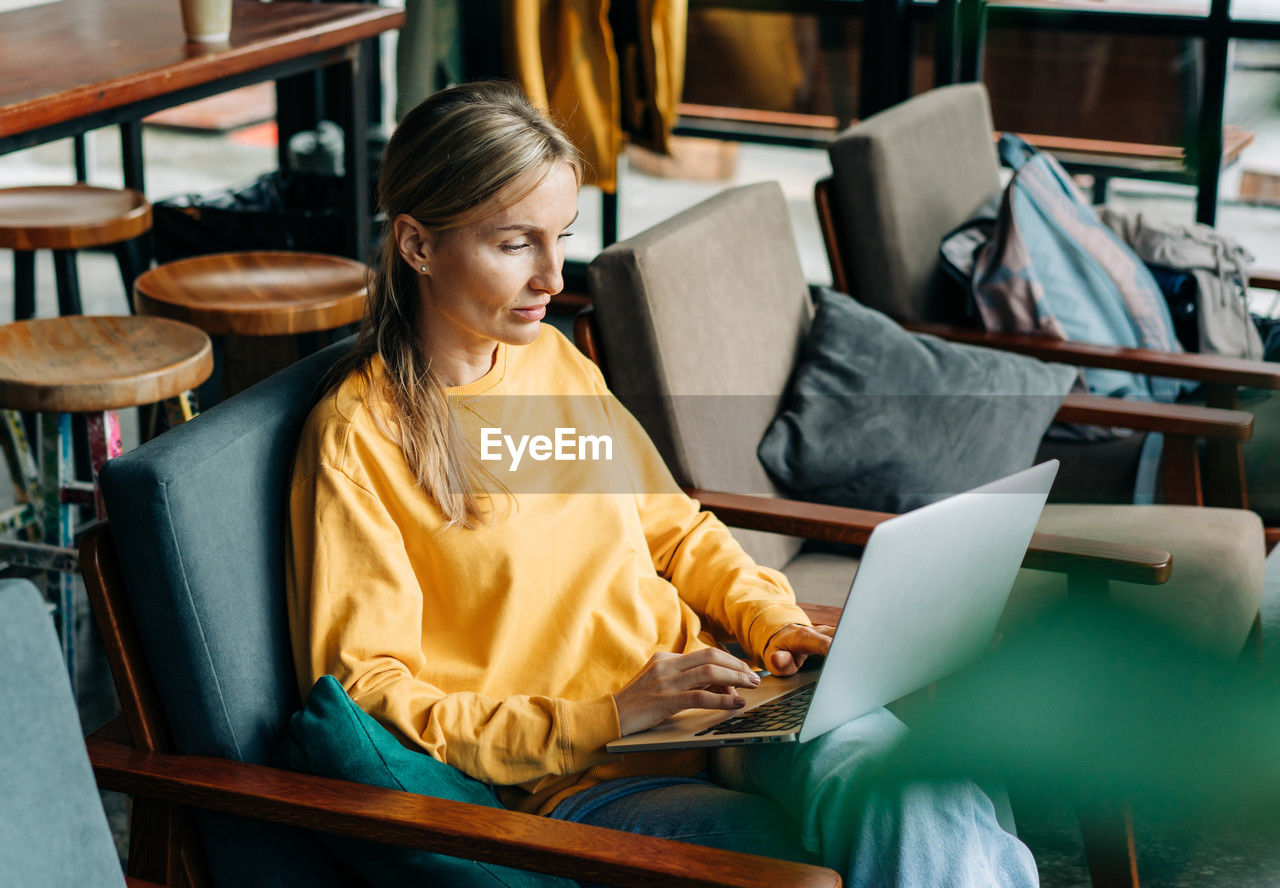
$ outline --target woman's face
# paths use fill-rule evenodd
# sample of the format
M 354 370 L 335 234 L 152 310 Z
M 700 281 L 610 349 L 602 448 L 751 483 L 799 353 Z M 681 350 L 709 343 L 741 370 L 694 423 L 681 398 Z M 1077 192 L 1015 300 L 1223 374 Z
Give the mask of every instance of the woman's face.
M 429 353 L 434 357 L 456 350 L 476 353 L 499 342 L 516 345 L 534 342 L 551 297 L 563 288 L 564 239 L 577 216 L 577 177 L 568 163 L 556 163 L 540 182 L 522 198 L 481 221 L 444 232 L 429 234 L 425 242 L 427 271 L 422 277 L 422 306 Z

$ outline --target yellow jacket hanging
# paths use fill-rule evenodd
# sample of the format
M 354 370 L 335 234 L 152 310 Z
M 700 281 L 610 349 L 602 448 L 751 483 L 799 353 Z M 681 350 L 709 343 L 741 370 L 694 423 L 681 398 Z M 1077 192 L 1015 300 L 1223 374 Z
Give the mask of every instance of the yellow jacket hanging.
M 638 144 L 666 153 L 683 87 L 687 10 L 687 0 L 506 0 L 506 48 L 510 71 L 535 103 L 552 113 L 582 152 L 588 164 L 586 182 L 613 193 L 617 183 L 617 159 L 624 145 L 625 134 Z

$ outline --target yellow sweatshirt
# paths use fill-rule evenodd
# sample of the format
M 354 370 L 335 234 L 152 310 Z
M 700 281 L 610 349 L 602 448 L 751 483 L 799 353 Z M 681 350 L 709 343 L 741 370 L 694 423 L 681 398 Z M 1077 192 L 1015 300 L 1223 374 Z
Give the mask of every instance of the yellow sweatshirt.
M 609 778 L 639 774 L 696 774 L 706 763 L 700 751 L 606 755 L 601 748 L 621 733 L 613 694 L 638 674 L 655 651 L 693 651 L 709 644 L 711 627 L 721 627 L 758 659 L 769 637 L 788 622 L 808 622 L 783 575 L 754 564 L 719 521 L 678 489 L 644 431 L 608 391 L 598 369 L 553 328 L 543 326 L 537 341 L 524 347 L 498 345 L 494 366 L 482 379 L 448 391 L 460 432 L 501 488 L 490 485 L 494 519 L 474 530 L 449 528 L 432 500 L 414 482 L 399 448 L 373 421 L 381 388 L 355 373 L 315 408 L 302 433 L 292 479 L 288 557 L 289 614 L 298 679 L 304 695 L 321 675 L 334 674 L 357 704 L 402 739 L 477 779 L 496 785 L 508 807 L 545 813 L 572 793 Z M 384 369 L 379 357 L 370 366 L 376 384 Z

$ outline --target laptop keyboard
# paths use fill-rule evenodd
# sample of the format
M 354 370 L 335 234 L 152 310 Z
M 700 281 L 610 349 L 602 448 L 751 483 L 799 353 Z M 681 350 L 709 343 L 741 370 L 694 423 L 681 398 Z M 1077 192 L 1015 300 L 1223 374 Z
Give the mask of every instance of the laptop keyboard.
M 737 734 L 771 731 L 794 731 L 802 725 L 817 683 L 812 683 L 786 694 L 743 715 L 737 716 L 698 732 L 694 736 Z

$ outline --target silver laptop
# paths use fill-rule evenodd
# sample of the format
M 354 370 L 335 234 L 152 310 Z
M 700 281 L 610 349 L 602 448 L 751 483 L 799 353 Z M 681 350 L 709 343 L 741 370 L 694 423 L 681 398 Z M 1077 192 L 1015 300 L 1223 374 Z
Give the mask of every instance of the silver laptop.
M 687 710 L 650 729 L 610 742 L 609 753 L 768 742 L 806 741 L 948 675 L 978 658 L 988 648 L 1057 471 L 1058 461 L 1052 461 L 888 520 L 873 529 L 857 570 L 829 652 L 820 669 L 785 678 L 766 675 L 758 688 L 737 690 L 747 703 L 742 711 Z

